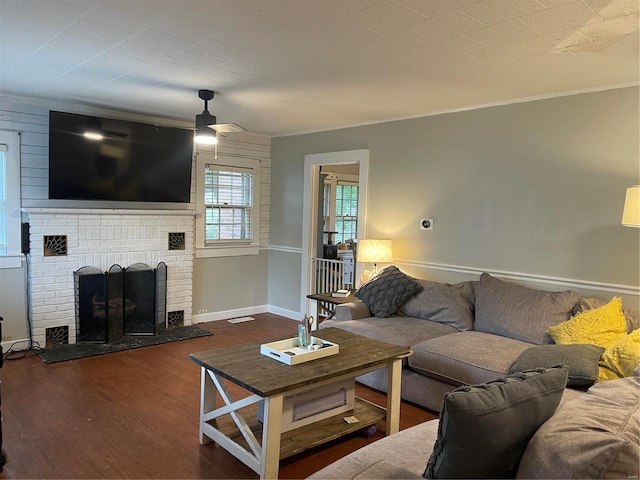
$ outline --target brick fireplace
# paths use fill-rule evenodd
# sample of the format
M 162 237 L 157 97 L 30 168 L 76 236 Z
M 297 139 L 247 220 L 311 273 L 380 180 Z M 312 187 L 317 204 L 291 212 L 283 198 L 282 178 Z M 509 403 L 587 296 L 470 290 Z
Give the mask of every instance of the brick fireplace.
M 29 302 L 33 339 L 42 346 L 63 343 L 76 343 L 76 306 L 74 280 L 74 272 L 84 267 L 91 267 L 106 272 L 114 265 L 125 267 L 136 264 L 157 265 L 162 262 L 167 266 L 167 294 L 166 309 L 169 324 L 191 325 L 192 309 L 193 238 L 195 213 L 191 211 L 64 209 L 42 209 L 26 209 L 23 220 L 30 224 L 29 285 Z

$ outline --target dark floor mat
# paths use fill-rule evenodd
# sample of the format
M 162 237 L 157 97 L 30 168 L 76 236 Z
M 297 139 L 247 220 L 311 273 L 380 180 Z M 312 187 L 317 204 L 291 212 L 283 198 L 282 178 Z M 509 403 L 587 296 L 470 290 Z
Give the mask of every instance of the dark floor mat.
M 88 343 L 82 343 L 59 345 L 48 347 L 39 351 L 38 356 L 47 364 L 77 359 L 132 349 L 183 340 L 213 335 L 211 332 L 202 329 L 196 326 L 190 326 L 176 327 L 168 329 L 156 335 L 146 336 L 123 336 L 110 343 L 102 343 L 98 344 Z

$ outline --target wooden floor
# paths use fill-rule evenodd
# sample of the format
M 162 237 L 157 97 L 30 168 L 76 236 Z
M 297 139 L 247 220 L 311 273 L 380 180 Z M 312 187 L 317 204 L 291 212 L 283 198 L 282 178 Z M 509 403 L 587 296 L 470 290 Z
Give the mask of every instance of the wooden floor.
M 295 334 L 296 322 L 271 314 L 260 314 L 252 321 L 234 324 L 223 320 L 199 325 L 215 334 L 211 336 L 48 365 L 35 356 L 6 362 L 2 371 L 2 406 L 4 447 L 9 459 L 0 478 L 223 478 L 227 479 L 258 478 L 255 473 L 215 444 L 198 445 L 198 429 L 200 368 L 187 358 L 190 353 L 252 341 L 261 341 Z M 279 478 L 303 478 L 352 451 L 382 436 L 378 432 L 371 440 L 357 434 L 282 461 Z M 401 409 L 401 430 L 435 417 L 428 411 L 403 403 Z M 357 385 L 357 395 L 385 406 L 385 395 Z

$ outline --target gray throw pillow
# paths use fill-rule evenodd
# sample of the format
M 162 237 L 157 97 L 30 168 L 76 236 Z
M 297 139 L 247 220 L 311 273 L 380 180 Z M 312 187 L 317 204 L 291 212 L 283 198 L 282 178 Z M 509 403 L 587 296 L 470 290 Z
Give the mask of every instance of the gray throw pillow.
M 571 344 L 569 345 L 542 345 L 529 348 L 523 352 L 510 368 L 510 373 L 514 373 L 537 368 L 548 368 L 558 365 L 565 365 L 568 369 L 568 386 L 584 389 L 594 384 L 598 376 L 598 363 L 606 348 L 595 345 L 585 344 Z
M 552 343 L 546 332 L 549 327 L 567 320 L 571 317 L 573 308 L 580 298 L 575 291 L 550 292 L 533 289 L 502 281 L 493 277 L 487 273 L 483 273 L 475 287 L 475 330 L 482 332 L 495 334 L 539 345 L 545 343 Z
M 439 421 L 438 436 L 423 476 L 429 478 L 515 478 L 519 463 L 529 441 L 541 425 L 552 416 L 559 404 L 567 381 L 567 369 L 562 367 L 517 373 L 485 384 L 461 387 L 445 395 Z
M 401 315 L 423 319 L 450 325 L 461 331 L 472 330 L 474 317 L 474 295 L 473 286 L 475 282 L 468 281 L 455 284 L 440 283 L 416 278 L 417 283 L 423 287 L 422 291 L 413 296 L 409 300 L 399 307 L 398 312 Z
M 410 297 L 422 289 L 422 288 L 415 280 L 401 272 L 396 266 L 391 265 L 382 270 L 375 278 L 363 285 L 360 289 L 356 291 L 355 296 L 363 301 L 375 317 L 382 318 L 388 317 L 395 313 L 400 305 L 407 301 Z

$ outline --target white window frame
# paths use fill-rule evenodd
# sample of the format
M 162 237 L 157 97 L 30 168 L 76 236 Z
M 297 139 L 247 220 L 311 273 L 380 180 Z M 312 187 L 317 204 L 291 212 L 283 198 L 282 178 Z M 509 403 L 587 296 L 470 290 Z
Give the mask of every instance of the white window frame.
M 5 190 L 6 201 L 5 205 L 6 209 L 6 229 L 7 249 L 6 253 L 0 253 L 0 268 L 18 268 L 22 267 L 21 238 L 20 181 L 20 136 L 18 132 L 4 131 L 0 131 L 0 147 L 5 158 L 6 192 Z
M 327 220 L 324 226 L 326 231 L 336 231 L 336 224 L 337 190 L 337 186 L 346 184 L 358 186 L 358 190 L 360 191 L 359 177 L 356 175 L 332 172 L 328 172 L 324 182 L 325 187 L 330 184 L 329 217 L 324 216 L 324 204 L 323 207 L 323 217 L 328 219 Z M 337 238 L 334 238 L 336 243 L 338 243 Z M 356 217 L 358 223 L 360 219 Z M 359 198 L 357 202 L 361 202 Z
M 220 155 L 216 157 L 213 153 L 205 152 L 198 152 L 196 159 L 197 165 L 196 194 L 197 198 L 196 233 L 195 243 L 196 247 L 196 258 L 219 257 L 253 255 L 259 255 L 260 227 L 260 212 L 261 208 L 260 201 L 260 161 L 256 159 Z M 205 207 L 204 202 L 205 180 L 205 169 L 207 164 L 232 168 L 249 169 L 253 171 L 253 201 L 252 240 L 251 244 L 239 245 L 237 241 L 231 240 L 227 242 L 221 241 L 214 244 L 205 242 Z

